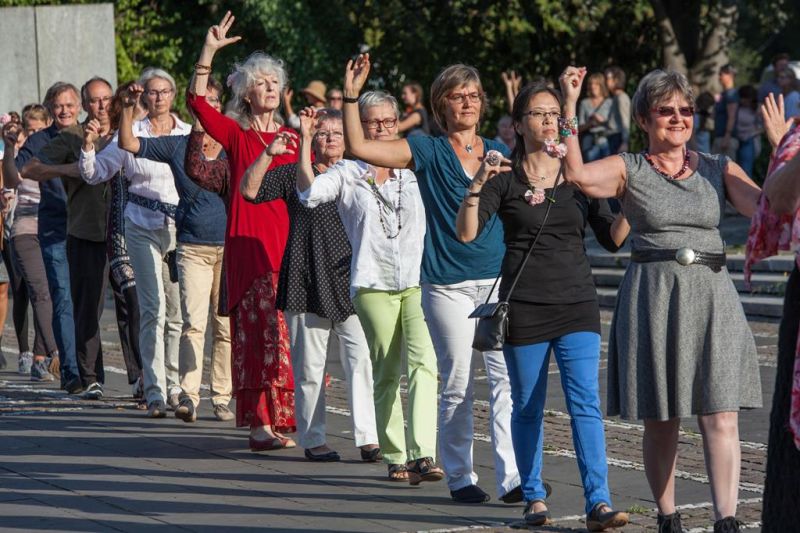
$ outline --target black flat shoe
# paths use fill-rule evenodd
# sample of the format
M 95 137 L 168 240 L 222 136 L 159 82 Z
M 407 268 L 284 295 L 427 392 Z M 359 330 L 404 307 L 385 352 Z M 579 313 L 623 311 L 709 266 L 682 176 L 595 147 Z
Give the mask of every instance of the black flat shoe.
M 733 516 L 729 516 L 719 520 L 714 523 L 714 533 L 738 533 L 740 530 L 738 521 Z
M 658 533 L 682 533 L 683 529 L 682 528 L 681 517 L 678 511 L 668 515 L 657 514 L 657 529 Z
M 490 496 L 477 485 L 470 485 L 450 492 L 452 498 L 456 503 L 477 504 L 488 502 L 490 500 Z
M 522 502 L 524 498 L 521 486 L 518 485 L 500 497 L 501 501 L 507 504 L 512 504 Z
M 307 459 L 314 462 L 335 462 L 340 461 L 340 455 L 335 451 L 331 451 L 326 453 L 320 454 L 316 454 L 312 453 L 309 449 L 305 449 L 304 454 Z
M 539 499 L 537 500 L 532 500 L 528 502 L 523 513 L 525 523 L 529 526 L 542 526 L 551 523 L 551 515 L 549 510 L 534 512 L 533 510 L 535 503 L 545 503 L 544 500 Z
M 627 513 L 620 511 L 614 511 L 607 503 L 601 502 L 596 504 L 586 518 L 586 526 L 589 531 L 605 531 L 606 529 L 623 527 L 628 524 L 629 518 Z M 604 508 L 608 510 L 604 512 L 600 511 Z

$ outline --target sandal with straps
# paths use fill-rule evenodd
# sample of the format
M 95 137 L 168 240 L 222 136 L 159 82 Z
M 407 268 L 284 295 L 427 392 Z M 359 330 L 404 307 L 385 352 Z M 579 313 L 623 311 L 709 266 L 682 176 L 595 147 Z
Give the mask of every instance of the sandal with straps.
M 389 464 L 388 467 L 388 480 L 395 482 L 406 482 L 408 479 L 408 470 L 405 464 Z

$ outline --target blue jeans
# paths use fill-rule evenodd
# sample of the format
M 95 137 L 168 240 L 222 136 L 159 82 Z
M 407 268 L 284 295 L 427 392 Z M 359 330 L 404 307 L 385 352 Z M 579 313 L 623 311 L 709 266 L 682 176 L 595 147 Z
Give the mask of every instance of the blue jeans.
M 742 168 L 748 176 L 752 176 L 754 163 L 756 158 L 756 137 L 750 137 L 752 138 L 740 142 L 737 152 L 737 162 Z
M 59 352 L 62 381 L 62 385 L 73 378 L 80 377 L 77 362 L 74 318 L 73 313 L 73 304 L 70 289 L 69 269 L 66 251 L 66 240 L 53 242 L 40 241 L 41 249 L 53 307 L 53 328 Z
M 598 374 L 600 335 L 592 332 L 576 332 L 537 344 L 516 346 L 505 344 L 503 350 L 510 379 L 513 407 L 511 421 L 512 440 L 525 501 L 545 499 L 546 493 L 542 478 L 543 432 L 543 414 L 546 396 L 549 362 L 551 349 L 555 354 L 571 420 L 573 442 L 583 486 L 587 515 L 598 502 L 612 505 L 607 479 L 608 474 L 603 423 L 600 408 Z

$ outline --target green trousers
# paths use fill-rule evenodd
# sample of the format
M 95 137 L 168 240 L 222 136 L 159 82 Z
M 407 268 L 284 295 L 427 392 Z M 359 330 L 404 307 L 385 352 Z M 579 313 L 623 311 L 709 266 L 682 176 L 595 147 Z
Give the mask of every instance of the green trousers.
M 375 414 L 379 441 L 385 464 L 401 464 L 424 457 L 436 457 L 437 408 L 437 361 L 421 306 L 421 289 L 416 287 L 400 291 L 388 291 L 359 288 L 353 302 L 368 342 L 373 369 Z M 406 432 L 400 394 L 400 384 L 403 346 L 407 357 L 408 399 L 408 423 Z

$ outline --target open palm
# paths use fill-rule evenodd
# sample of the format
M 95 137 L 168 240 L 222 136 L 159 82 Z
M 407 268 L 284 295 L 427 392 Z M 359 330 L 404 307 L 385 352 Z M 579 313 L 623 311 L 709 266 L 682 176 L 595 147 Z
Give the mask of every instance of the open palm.
M 228 32 L 236 18 L 228 10 L 218 25 L 211 26 L 208 31 L 205 42 L 206 45 L 214 50 L 218 50 L 228 45 L 236 42 L 240 40 L 241 36 L 234 36 L 228 37 Z

